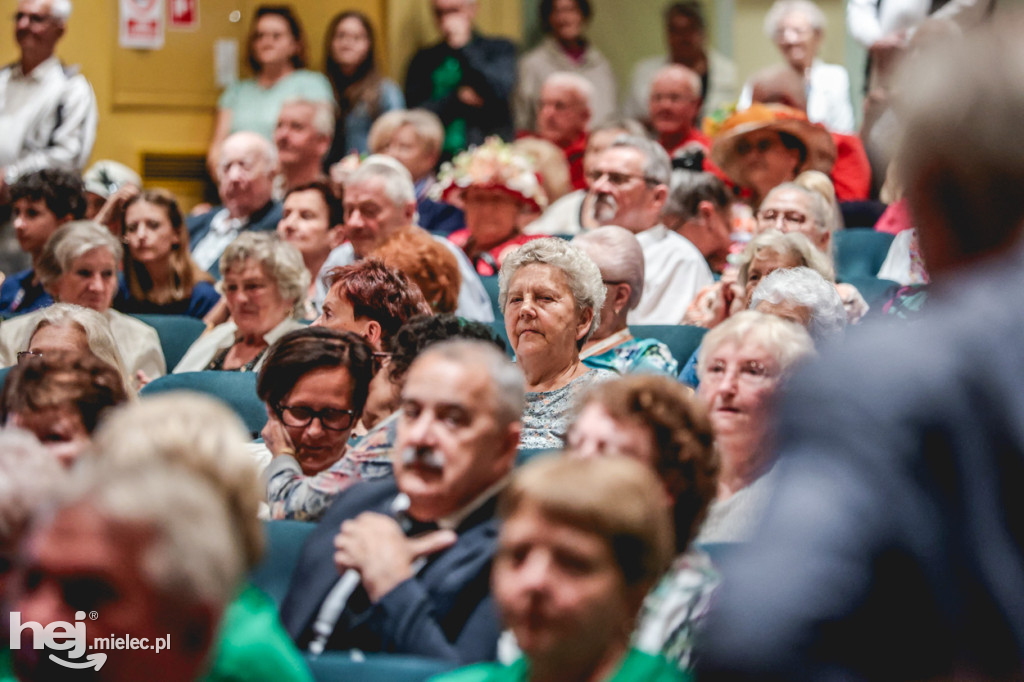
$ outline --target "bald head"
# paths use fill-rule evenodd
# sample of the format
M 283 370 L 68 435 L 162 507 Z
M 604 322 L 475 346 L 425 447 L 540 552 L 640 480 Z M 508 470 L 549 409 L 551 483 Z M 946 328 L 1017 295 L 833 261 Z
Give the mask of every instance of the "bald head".
M 219 192 L 224 205 L 228 208 L 232 217 L 245 218 L 266 205 L 271 199 L 274 175 L 277 163 L 276 149 L 270 141 L 253 132 L 238 132 L 228 137 L 222 145 L 218 165 Z
M 688 136 L 690 132 L 700 108 L 702 99 L 701 79 L 696 72 L 680 64 L 670 64 L 657 72 L 651 86 L 649 98 L 649 116 L 654 129 L 662 139 Z
M 591 115 L 591 103 L 593 96 L 593 87 L 589 81 L 576 74 L 561 72 L 556 72 L 547 78 L 542 86 L 538 103 L 537 122 L 537 135 L 563 148 L 573 143 L 587 130 Z

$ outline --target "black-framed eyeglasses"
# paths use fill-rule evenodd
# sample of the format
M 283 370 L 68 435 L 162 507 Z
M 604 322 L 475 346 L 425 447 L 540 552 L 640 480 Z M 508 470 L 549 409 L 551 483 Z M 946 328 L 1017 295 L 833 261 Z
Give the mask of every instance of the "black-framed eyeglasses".
M 19 363 L 28 359 L 32 357 L 43 357 L 43 352 L 36 350 L 24 350 L 16 353 L 16 358 Z
M 627 184 L 633 180 L 641 180 L 647 184 L 656 185 L 662 183 L 658 180 L 641 175 L 635 174 L 623 173 L 612 171 L 603 171 L 595 170 L 587 173 L 587 178 L 591 185 L 596 184 L 601 178 L 606 177 L 613 186 L 619 187 Z
M 331 408 L 327 408 L 320 410 L 315 410 L 309 407 L 278 404 L 276 410 L 285 426 L 300 428 L 308 426 L 314 418 L 319 419 L 321 424 L 324 429 L 336 431 L 343 431 L 351 427 L 357 415 L 356 411 Z

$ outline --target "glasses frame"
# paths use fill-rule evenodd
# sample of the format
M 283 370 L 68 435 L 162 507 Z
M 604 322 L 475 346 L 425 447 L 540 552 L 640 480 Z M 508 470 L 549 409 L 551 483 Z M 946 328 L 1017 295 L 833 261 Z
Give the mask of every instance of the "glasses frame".
M 279 403 L 274 407 L 283 425 L 294 428 L 305 428 L 309 426 L 314 419 L 318 419 L 323 429 L 336 432 L 342 432 L 351 428 L 354 424 L 358 416 L 356 410 L 341 410 L 334 408 L 327 408 L 320 410 L 314 410 L 305 406 L 296 406 Z M 324 415 L 328 412 L 335 412 L 348 415 L 349 419 L 348 424 L 343 427 L 337 427 L 329 426 L 324 419 Z M 310 411 L 309 419 L 302 423 L 290 423 L 285 417 L 285 412 L 294 409 L 302 409 Z

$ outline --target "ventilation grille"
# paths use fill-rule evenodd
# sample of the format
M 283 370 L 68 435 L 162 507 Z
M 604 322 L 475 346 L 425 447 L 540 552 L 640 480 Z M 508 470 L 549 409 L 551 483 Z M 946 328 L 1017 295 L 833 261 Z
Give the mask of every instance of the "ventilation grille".
M 148 180 L 208 181 L 205 158 L 202 154 L 184 154 L 144 153 L 142 157 L 142 176 Z

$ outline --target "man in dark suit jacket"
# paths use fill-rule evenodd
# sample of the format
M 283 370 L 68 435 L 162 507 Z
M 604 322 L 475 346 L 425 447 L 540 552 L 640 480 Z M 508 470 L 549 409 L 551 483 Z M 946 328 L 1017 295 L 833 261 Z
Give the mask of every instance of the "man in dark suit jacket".
M 897 156 L 933 285 L 927 308 L 910 325 L 865 328 L 845 346 L 826 350 L 818 363 L 792 381 L 781 413 L 779 485 L 762 530 L 747 555 L 737 553 L 727 570 L 697 658 L 707 679 L 1023 679 L 1024 670 L 1024 320 L 1011 297 L 1024 290 L 1024 250 L 1020 239 L 1024 216 L 1024 155 L 1007 147 L 1024 117 L 1024 44 L 1019 39 L 1024 17 L 1009 18 L 993 30 L 942 45 L 943 52 L 924 56 L 900 97 L 908 105 L 903 144 Z
M 521 374 L 496 347 L 477 341 L 458 341 L 434 345 L 413 363 L 403 388 L 393 480 L 359 484 L 337 498 L 307 542 L 281 609 L 282 622 L 301 648 L 316 653 L 324 649 L 351 649 L 419 655 L 462 663 L 495 658 L 500 625 L 489 591 L 490 566 L 497 539 L 496 495 L 513 466 L 521 428 L 520 419 L 526 398 Z
M 223 205 L 214 207 L 205 213 L 187 218 L 191 253 L 196 263 L 216 278 L 220 277 L 219 258 L 228 244 L 244 230 L 260 231 L 275 230 L 282 215 L 281 203 L 272 200 L 273 186 L 277 163 L 277 152 L 274 144 L 253 132 L 239 132 L 228 137 L 222 145 L 218 163 L 218 189 Z
M 442 36 L 441 42 L 418 51 L 409 63 L 406 80 L 406 101 L 409 108 L 426 108 L 439 116 L 445 128 L 442 158 L 447 159 L 471 145 L 480 145 L 488 135 L 498 135 L 509 142 L 514 134 L 511 111 L 511 98 L 515 87 L 517 73 L 515 45 L 508 40 L 483 36 L 472 29 L 478 0 L 431 0 L 438 29 Z

